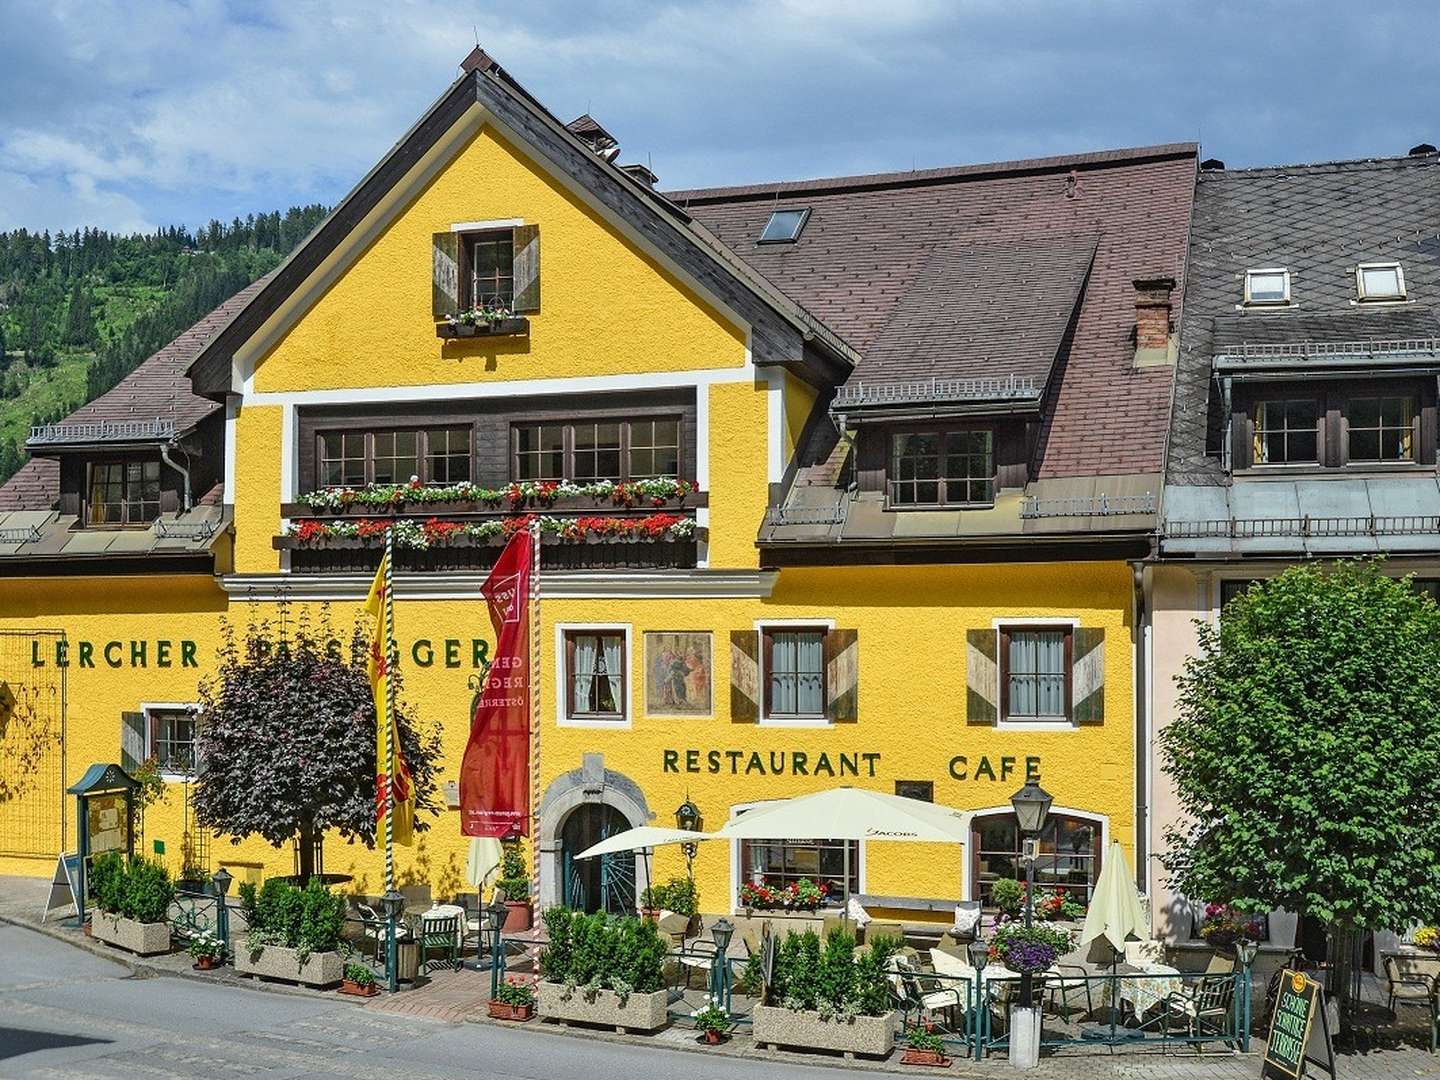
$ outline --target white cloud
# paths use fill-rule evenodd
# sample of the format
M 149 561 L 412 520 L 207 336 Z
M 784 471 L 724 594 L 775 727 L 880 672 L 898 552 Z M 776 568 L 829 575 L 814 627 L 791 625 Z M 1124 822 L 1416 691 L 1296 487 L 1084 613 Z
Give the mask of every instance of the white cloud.
M 1129 0 L 1087 6 L 1053 0 L 885 0 L 709 0 L 457 5 L 451 0 L 145 0 L 0 0 L 0 175 L 6 177 L 0 216 L 42 224 L 136 221 L 187 222 L 341 196 L 445 88 L 477 33 L 483 45 L 563 119 L 590 110 L 619 136 L 630 160 L 651 156 L 665 186 L 689 186 L 998 159 L 1205 136 L 1209 148 L 1233 163 L 1395 152 L 1440 133 L 1430 127 L 1438 82 L 1428 52 L 1440 11 L 1375 0 L 1364 9 L 1321 0 L 1289 13 L 1282 37 L 1265 11 L 1240 1 L 1159 5 Z M 1383 68 L 1407 89 L 1379 120 L 1365 111 L 1367 73 Z M 1237 86 L 1283 87 L 1263 117 L 1242 107 Z

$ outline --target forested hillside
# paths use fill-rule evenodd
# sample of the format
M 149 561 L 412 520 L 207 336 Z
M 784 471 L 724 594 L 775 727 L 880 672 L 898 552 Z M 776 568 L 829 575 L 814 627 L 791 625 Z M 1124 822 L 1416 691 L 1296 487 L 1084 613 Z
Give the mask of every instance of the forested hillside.
M 315 205 L 234 219 L 228 226 L 215 220 L 197 231 L 175 226 L 144 235 L 121 235 L 94 229 L 55 233 L 20 230 L 0 234 L 0 482 L 12 475 L 25 460 L 24 443 L 30 425 L 54 421 L 113 386 L 141 362 L 214 307 L 279 263 L 322 219 L 327 209 Z

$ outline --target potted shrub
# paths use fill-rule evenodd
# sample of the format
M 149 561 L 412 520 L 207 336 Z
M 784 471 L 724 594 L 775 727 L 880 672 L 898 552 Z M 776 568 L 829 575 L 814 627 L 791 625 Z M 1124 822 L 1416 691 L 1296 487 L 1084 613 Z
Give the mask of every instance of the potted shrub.
M 345 913 L 345 898 L 332 893 L 315 877 L 302 889 L 278 878 L 271 878 L 258 891 L 252 883 L 241 884 L 240 908 L 250 929 L 245 944 L 235 950 L 233 962 L 238 973 L 320 987 L 340 984 L 344 975 L 344 960 L 340 950 Z
M 375 973 L 365 964 L 351 962 L 344 965 L 339 992 L 348 995 L 366 997 L 376 996 L 380 991 Z
M 640 904 L 643 916 L 654 920 L 665 910 L 687 917 L 690 921 L 689 932 L 696 932 L 698 920 L 698 890 L 692 878 L 676 876 L 664 883 L 650 886 L 642 892 Z
M 951 1059 L 945 1053 L 946 1048 L 942 1036 L 916 1024 L 907 1033 L 907 1044 L 901 1059 L 902 1064 L 948 1067 Z
M 1021 975 L 1042 973 L 1054 964 L 1059 955 L 1070 951 L 1072 944 L 1071 934 L 1057 927 L 1038 923 L 1028 928 L 1021 923 L 1007 923 L 997 929 L 990 944 L 989 959 Z M 1018 1068 L 1033 1068 L 1038 1062 L 1041 1033 L 1041 1010 L 1034 1000 L 1024 1000 L 1023 993 L 1010 1008 L 1010 1061 Z
M 534 1014 L 536 999 L 535 991 L 528 983 L 515 979 L 508 979 L 497 988 L 496 996 L 487 1003 L 490 1018 L 512 1021 L 528 1021 Z
M 502 859 L 502 876 L 496 881 L 496 886 L 505 893 L 507 914 L 502 930 L 507 933 L 522 932 L 532 927 L 532 915 L 529 898 L 530 890 L 530 881 L 522 848 L 518 840 L 504 841 Z
M 895 1016 L 887 978 L 887 966 L 901 942 L 881 935 L 868 942 L 868 952 L 857 958 L 853 935 L 839 928 L 831 931 L 823 946 L 814 930 L 786 936 L 778 951 L 765 1002 L 757 1004 L 752 1013 L 754 1042 L 777 1050 L 780 1046 L 838 1051 L 847 1055 L 886 1057 L 894 1047 Z
M 98 877 L 92 872 L 97 911 L 92 918 L 92 937 L 140 955 L 152 955 L 169 952 L 171 948 L 171 930 L 167 914 L 175 892 L 163 865 L 136 857 L 126 865 L 117 852 L 109 852 L 95 862 L 101 868 Z
M 564 1022 L 602 1025 L 620 1031 L 654 1031 L 668 1023 L 668 996 L 662 971 L 667 949 L 654 923 L 631 917 L 609 919 L 603 914 L 588 915 L 563 908 L 553 908 L 544 913 L 548 942 L 540 957 L 541 980 L 536 989 L 539 1016 Z
M 217 936 L 207 931 L 201 931 L 191 938 L 187 950 L 195 961 L 194 967 L 198 970 L 212 970 L 222 965 L 225 954 L 225 945 Z
M 1413 934 L 1412 942 L 1416 947 L 1434 952 L 1440 952 L 1440 928 L 1432 926 L 1423 926 Z
M 696 1027 L 701 1033 L 701 1037 L 706 1044 L 715 1045 L 723 1041 L 731 1023 L 730 1018 L 722 1006 L 708 997 L 705 1005 L 694 1013 L 693 1017 Z

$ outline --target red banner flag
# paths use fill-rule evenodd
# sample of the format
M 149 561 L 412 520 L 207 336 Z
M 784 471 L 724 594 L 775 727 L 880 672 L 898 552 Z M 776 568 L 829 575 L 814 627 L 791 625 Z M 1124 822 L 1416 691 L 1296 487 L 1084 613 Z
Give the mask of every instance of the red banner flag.
M 461 831 L 466 836 L 499 838 L 530 834 L 530 713 L 531 705 L 529 600 L 534 537 L 528 528 L 515 533 L 498 558 L 481 591 L 487 601 L 497 644 L 485 684 L 478 698 L 460 774 Z

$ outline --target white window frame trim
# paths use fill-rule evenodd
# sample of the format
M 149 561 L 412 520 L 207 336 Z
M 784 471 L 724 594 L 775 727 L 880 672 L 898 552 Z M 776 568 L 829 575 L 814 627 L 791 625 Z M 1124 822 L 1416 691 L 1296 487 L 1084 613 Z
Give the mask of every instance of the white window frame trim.
M 557 727 L 599 730 L 631 730 L 634 722 L 633 695 L 633 660 L 632 623 L 557 623 L 555 627 L 556 715 Z M 565 639 L 567 632 L 622 632 L 624 641 L 625 687 L 622 720 L 606 720 L 583 718 L 571 718 L 566 714 L 570 689 L 568 682 Z
M 767 629 L 808 628 L 823 627 L 828 634 L 836 629 L 836 620 L 832 618 L 781 618 L 754 620 L 753 626 L 758 635 L 757 669 L 759 674 L 758 691 L 760 699 L 757 703 L 758 725 L 768 727 L 802 729 L 821 729 L 834 727 L 834 723 L 828 716 L 812 717 L 790 717 L 770 718 L 766 706 L 768 674 L 765 663 L 764 635 Z
M 738 892 L 743 880 L 743 869 L 740 862 L 742 840 L 733 840 L 729 842 L 730 884 L 730 915 L 741 914 L 738 902 Z M 867 867 L 867 841 L 859 840 L 858 845 L 858 860 L 856 869 L 858 888 L 857 896 L 868 892 Z M 733 823 L 747 811 L 777 804 L 786 800 L 780 799 L 768 799 L 735 804 L 731 806 L 727 823 Z
M 1355 276 L 1357 301 L 1364 304 L 1393 303 L 1407 302 L 1408 296 L 1402 264 L 1396 260 L 1379 260 L 1359 263 L 1355 268 Z M 1364 271 L 1369 270 L 1389 270 L 1395 270 L 1399 293 L 1376 296 L 1367 296 L 1364 283 Z
M 1003 666 L 1000 654 L 1000 630 L 1006 627 L 1024 627 L 1041 626 L 1068 627 L 1072 633 L 1081 626 L 1080 618 L 1067 616 L 1033 617 L 1019 616 L 993 617 L 992 626 L 996 641 L 996 661 L 997 683 Z M 1044 719 L 1009 720 L 1003 713 L 997 717 L 996 729 L 1018 731 L 1055 731 L 1078 730 L 1080 726 L 1073 719 L 1073 702 L 1070 716 Z M 999 704 L 1005 700 L 1004 687 L 997 685 L 997 713 Z
M 1276 307 L 1292 304 L 1292 282 L 1291 271 L 1285 267 L 1266 267 L 1262 268 L 1247 268 L 1244 272 L 1243 307 Z M 1252 298 L 1251 286 L 1252 278 L 1260 275 L 1281 275 L 1284 283 L 1284 296 L 1281 300 L 1257 299 Z
M 145 730 L 144 735 L 145 761 L 156 755 L 153 741 L 152 712 L 168 712 L 187 711 L 194 715 L 196 722 L 196 740 L 198 744 L 200 718 L 203 711 L 199 703 L 191 702 L 158 701 L 140 703 L 140 711 L 145 715 Z M 199 776 L 198 745 L 196 745 L 196 772 L 190 775 L 161 770 L 159 776 L 167 782 L 193 782 Z

